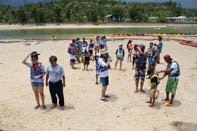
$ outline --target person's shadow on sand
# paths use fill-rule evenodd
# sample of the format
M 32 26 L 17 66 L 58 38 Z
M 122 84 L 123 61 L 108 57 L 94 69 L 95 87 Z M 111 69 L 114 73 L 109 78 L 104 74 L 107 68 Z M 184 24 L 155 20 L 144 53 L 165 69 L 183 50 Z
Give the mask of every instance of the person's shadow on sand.
M 57 107 L 53 109 L 51 108 L 52 106 L 52 104 L 48 104 L 47 106 L 46 104 L 46 108 L 45 111 L 47 112 L 57 109 L 59 109 L 59 106 L 57 106 Z M 67 105 L 65 106 L 63 111 L 76 109 L 73 107 L 75 106 Z
M 110 102 L 114 102 L 117 101 L 118 97 L 117 96 L 113 94 L 109 94 L 110 98 L 109 99 Z

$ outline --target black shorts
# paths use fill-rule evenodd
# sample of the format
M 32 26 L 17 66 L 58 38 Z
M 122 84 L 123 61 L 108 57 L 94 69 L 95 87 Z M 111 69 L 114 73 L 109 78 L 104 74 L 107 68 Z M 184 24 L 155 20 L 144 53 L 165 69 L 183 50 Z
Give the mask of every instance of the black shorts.
M 70 62 L 75 63 L 75 59 L 71 59 Z
M 89 50 L 89 52 L 92 56 L 93 53 L 93 50 Z

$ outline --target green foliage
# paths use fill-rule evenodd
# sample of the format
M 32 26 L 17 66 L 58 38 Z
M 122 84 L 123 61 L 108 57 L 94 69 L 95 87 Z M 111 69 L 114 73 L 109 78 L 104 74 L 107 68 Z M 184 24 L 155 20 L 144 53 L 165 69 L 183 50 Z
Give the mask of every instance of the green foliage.
M 123 2 L 116 0 L 58 0 L 51 0 L 50 2 L 42 3 L 33 3 L 24 5 L 20 7 L 0 6 L 0 23 L 48 23 L 71 22 L 104 22 L 106 18 L 104 17 L 107 15 L 112 15 L 111 20 L 109 21 L 120 22 L 150 22 L 149 18 L 150 16 L 155 17 L 160 17 L 156 22 L 164 22 L 166 17 L 180 16 L 183 15 L 191 17 L 197 17 L 197 9 L 191 9 L 181 8 L 181 4 L 174 2 L 171 0 L 167 2 L 148 2 L 144 3 L 134 2 Z

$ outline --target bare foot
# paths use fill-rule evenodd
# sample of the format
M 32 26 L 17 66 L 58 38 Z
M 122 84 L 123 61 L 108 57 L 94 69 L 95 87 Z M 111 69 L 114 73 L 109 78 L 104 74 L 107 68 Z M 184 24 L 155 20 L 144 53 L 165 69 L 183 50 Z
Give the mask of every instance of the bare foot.
M 145 93 L 145 91 L 143 89 L 139 90 L 143 93 Z
M 135 90 L 135 93 L 138 93 L 138 90 Z
M 146 103 L 151 103 L 151 101 L 146 101 Z

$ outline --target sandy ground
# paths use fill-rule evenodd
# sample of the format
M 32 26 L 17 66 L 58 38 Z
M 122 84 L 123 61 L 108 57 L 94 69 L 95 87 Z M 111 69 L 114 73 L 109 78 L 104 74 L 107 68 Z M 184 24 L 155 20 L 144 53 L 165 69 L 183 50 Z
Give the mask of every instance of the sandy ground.
M 161 100 L 165 95 L 165 87 L 167 79 L 163 80 L 159 86 L 161 94 L 154 108 L 150 108 L 145 102 L 148 98 L 148 93 L 142 94 L 142 93 L 135 94 L 134 76 L 134 72 L 131 68 L 131 63 L 127 63 L 126 57 L 123 64 L 123 71 L 115 70 L 113 69 L 109 71 L 110 84 L 107 92 L 111 97 L 110 101 L 106 103 L 100 101 L 101 85 L 95 85 L 95 63 L 91 62 L 89 69 L 91 71 L 82 71 L 83 64 L 77 64 L 78 70 L 71 70 L 69 64 L 69 57 L 67 53 L 67 47 L 70 41 L 46 41 L 40 42 L 32 41 L 9 43 L 0 43 L 0 130 L 11 131 L 60 131 L 64 130 L 81 131 L 129 131 L 133 130 L 138 131 L 174 131 L 178 130 L 193 131 L 197 131 L 197 116 L 196 112 L 197 108 L 197 55 L 197 48 L 190 47 L 181 45 L 177 42 L 172 40 L 164 41 L 164 47 L 162 56 L 167 53 L 171 54 L 174 60 L 178 61 L 181 67 L 181 77 L 173 107 L 166 107 L 166 103 L 162 103 Z M 49 64 L 48 59 L 50 55 L 56 55 L 58 58 L 58 63 L 62 65 L 65 69 L 67 86 L 64 90 L 66 108 L 63 112 L 58 109 L 50 110 L 51 100 L 48 87 L 44 87 L 45 91 L 47 110 L 33 110 L 36 104 L 30 84 L 30 72 L 28 68 L 21 64 L 21 62 L 28 54 L 35 50 L 41 53 L 39 60 L 46 66 Z M 112 57 L 113 57 L 112 67 L 114 67 L 115 57 L 114 53 L 118 43 L 120 42 L 124 43 L 124 47 L 126 50 L 126 40 L 118 40 L 108 42 L 109 49 Z M 142 40 L 135 40 L 134 43 L 144 43 L 147 47 L 150 41 Z M 162 58 L 162 63 L 158 65 L 157 70 L 165 69 L 165 64 Z M 146 79 L 144 88 L 148 91 L 148 82 Z
M 78 28 L 149 28 L 153 27 L 158 28 L 167 27 L 167 23 L 166 25 L 164 24 L 148 24 L 144 23 L 140 24 L 135 23 L 133 24 L 122 23 L 118 24 L 119 23 L 114 24 L 110 24 L 110 23 L 96 25 L 88 23 L 89 24 L 82 24 L 78 23 L 80 24 L 42 24 L 38 25 L 32 24 L 27 24 L 23 25 L 19 24 L 14 24 L 10 25 L 4 24 L 0 24 L 0 30 L 19 30 L 24 29 L 22 30 L 27 29 L 61 29 Z

